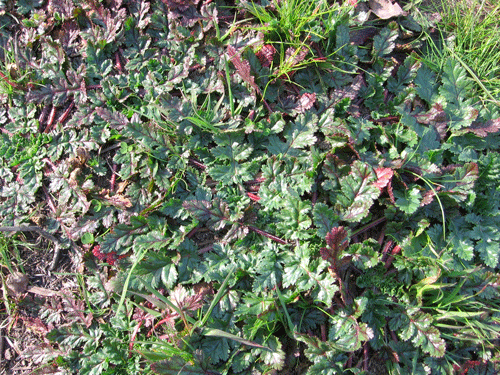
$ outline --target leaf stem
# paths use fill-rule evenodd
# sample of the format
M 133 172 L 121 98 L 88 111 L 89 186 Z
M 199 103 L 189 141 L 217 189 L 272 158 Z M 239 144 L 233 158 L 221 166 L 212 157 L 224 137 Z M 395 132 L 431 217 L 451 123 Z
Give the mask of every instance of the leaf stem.
M 264 236 L 276 242 L 281 244 L 286 245 L 287 243 L 286 241 L 278 237 L 264 231 L 252 226 L 247 226 L 248 229 L 254 232 Z

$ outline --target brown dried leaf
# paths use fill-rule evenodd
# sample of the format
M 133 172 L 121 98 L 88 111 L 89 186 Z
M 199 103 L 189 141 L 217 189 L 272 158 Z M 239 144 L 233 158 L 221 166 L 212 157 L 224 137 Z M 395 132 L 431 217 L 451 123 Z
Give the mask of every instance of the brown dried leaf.
M 298 64 L 303 61 L 309 52 L 308 48 L 304 47 L 297 48 L 297 49 L 290 47 L 286 50 L 285 55 L 285 60 L 284 65 L 288 68 L 292 68 Z
M 308 110 L 312 108 L 316 100 L 316 94 L 314 93 L 305 93 L 300 96 L 300 97 L 297 103 L 296 109 L 297 113 L 303 113 Z
M 175 10 L 184 11 L 188 9 L 188 8 L 192 6 L 196 7 L 200 1 L 201 0 L 162 0 L 163 3 L 171 10 Z
M 107 202 L 116 207 L 123 209 L 129 208 L 133 205 L 130 200 L 122 194 L 115 194 L 111 197 L 107 191 L 106 194 L 101 197 L 107 201 Z
M 9 295 L 14 297 L 18 297 L 27 290 L 27 287 L 29 279 L 26 275 L 16 271 L 11 274 L 7 276 L 6 283 L 7 291 Z
M 388 19 L 393 17 L 397 17 L 403 15 L 407 15 L 396 1 L 394 4 L 389 0 L 369 0 L 369 5 L 371 9 L 379 18 L 384 19 Z

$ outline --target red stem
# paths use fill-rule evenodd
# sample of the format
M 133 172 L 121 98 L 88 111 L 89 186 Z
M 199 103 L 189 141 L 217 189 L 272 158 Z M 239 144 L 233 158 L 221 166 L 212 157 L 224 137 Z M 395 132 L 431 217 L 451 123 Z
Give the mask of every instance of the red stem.
M 113 164 L 112 169 L 112 174 L 110 182 L 110 191 L 113 192 L 115 187 L 116 173 L 117 165 L 115 164 Z
M 278 237 L 261 230 L 255 227 L 251 226 L 247 226 L 248 229 L 254 232 L 264 236 L 276 242 L 284 245 L 288 243 L 287 242 Z
M 62 124 L 67 118 L 69 115 L 74 106 L 74 102 L 71 102 L 69 106 L 66 110 L 59 118 L 57 122 Z
M 56 110 L 56 108 L 57 107 L 53 106 L 49 115 L 49 117 L 44 133 L 48 133 L 52 127 L 53 122 L 54 122 Z

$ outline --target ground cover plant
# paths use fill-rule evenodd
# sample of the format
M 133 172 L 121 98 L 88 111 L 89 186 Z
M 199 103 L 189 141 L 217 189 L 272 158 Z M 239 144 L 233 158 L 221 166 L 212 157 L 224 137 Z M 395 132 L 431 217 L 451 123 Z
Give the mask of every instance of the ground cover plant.
M 60 0 L 30 1 L 0 1 L 0 94 L 0 247 L 2 294 L 0 356 L 6 373 L 161 374 L 496 374 L 500 369 L 499 229 L 500 113 L 494 83 L 499 71 L 481 71 L 449 44 L 447 24 L 414 2 L 400 4 L 384 1 L 181 1 Z

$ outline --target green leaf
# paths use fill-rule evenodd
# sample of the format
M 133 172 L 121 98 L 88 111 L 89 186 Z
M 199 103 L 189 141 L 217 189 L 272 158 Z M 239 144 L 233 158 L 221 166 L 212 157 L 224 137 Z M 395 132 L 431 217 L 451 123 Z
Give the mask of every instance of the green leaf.
M 420 67 L 421 67 L 421 63 L 417 60 L 415 55 L 409 55 L 405 60 L 403 64 L 398 68 L 397 72 L 396 77 L 390 77 L 388 80 L 387 87 L 389 91 L 395 94 L 400 94 L 400 92 L 404 90 L 406 86 L 414 80 Z
M 335 293 L 339 290 L 335 280 L 328 271 L 328 263 L 320 259 L 312 259 L 311 249 L 305 244 L 296 247 L 295 252 L 285 264 L 283 279 L 283 285 L 285 288 L 290 287 L 294 287 L 299 291 L 313 291 L 313 296 L 326 305 L 330 304 Z
M 460 63 L 449 57 L 445 62 L 443 68 L 442 81 L 442 85 L 439 89 L 439 93 L 447 100 L 448 104 L 457 107 L 461 106 L 468 96 L 467 94 L 471 92 L 472 83 L 470 79 L 468 78 L 466 70 L 462 67 Z
M 366 269 L 375 267 L 379 262 L 380 258 L 380 254 L 379 250 L 380 246 L 374 239 L 364 240 L 362 243 L 357 243 L 350 245 L 346 253 L 350 254 L 354 263 L 357 268 L 362 269 Z
M 416 90 L 421 99 L 425 100 L 429 104 L 433 103 L 433 96 L 437 94 L 438 83 L 436 81 L 436 77 L 434 73 L 428 68 L 424 65 L 425 66 L 420 67 L 415 78 Z
M 313 210 L 313 218 L 314 224 L 317 229 L 317 235 L 320 237 L 325 237 L 330 230 L 335 227 L 340 219 L 330 207 L 323 203 L 315 203 Z
M 406 318 L 402 320 L 399 335 L 401 339 L 406 341 L 410 340 L 414 345 L 418 346 L 426 353 L 433 357 L 442 357 L 445 353 L 446 348 L 445 341 L 440 336 L 439 330 L 432 325 L 433 321 L 432 316 L 417 309 L 411 309 L 405 314 Z
M 269 348 L 269 350 L 262 352 L 261 357 L 264 361 L 265 364 L 276 370 L 280 370 L 284 367 L 285 363 L 285 353 L 282 348 L 282 343 L 275 336 L 271 336 L 266 342 Z
M 420 191 L 418 187 L 414 186 L 403 191 L 394 191 L 394 196 L 396 199 L 396 203 L 397 207 L 404 211 L 406 214 L 410 215 L 417 211 L 420 206 L 420 204 L 422 197 Z
M 284 207 L 278 214 L 280 220 L 277 224 L 277 227 L 281 232 L 285 238 L 295 240 L 293 239 L 306 238 L 310 236 L 306 231 L 311 227 L 312 221 L 308 215 L 311 210 L 311 203 L 306 200 L 302 200 L 297 196 L 293 194 L 289 194 L 286 199 Z
M 167 289 L 172 289 L 175 285 L 178 275 L 176 267 L 171 257 L 166 255 L 165 253 L 157 253 L 149 252 L 143 260 L 136 266 L 135 275 L 139 276 L 144 281 L 149 283 L 153 288 L 161 288 L 162 283 Z
M 151 231 L 146 234 L 137 236 L 134 239 L 134 246 L 141 249 L 152 249 L 159 250 L 165 248 L 172 240 L 171 238 L 159 231 Z
M 284 130 L 283 135 L 286 141 L 286 142 L 281 141 L 279 137 L 275 135 L 269 136 L 269 142 L 268 151 L 274 155 L 280 155 L 299 156 L 304 154 L 301 150 L 309 146 L 311 146 L 316 142 L 316 138 L 314 134 L 317 128 L 316 123 L 318 118 L 311 112 L 307 112 L 307 113 L 299 115 L 295 121 L 287 125 Z
M 152 363 L 151 365 L 151 369 L 155 374 L 168 375 L 177 375 L 181 374 L 190 375 L 204 375 L 207 373 L 205 369 L 200 366 L 199 364 L 195 364 L 191 361 L 187 361 L 180 357 L 173 357 L 173 358 Z
M 135 236 L 144 232 L 146 225 L 145 223 L 140 221 L 140 219 L 136 219 L 132 225 L 119 224 L 114 227 L 113 231 L 104 236 L 103 239 L 100 243 L 101 247 L 101 252 L 104 253 L 116 252 L 117 255 L 121 255 L 127 253 L 132 245 Z
M 229 343 L 229 339 L 225 337 L 217 337 L 208 337 L 202 341 L 201 347 L 206 356 L 208 357 L 211 364 L 215 364 L 221 361 L 227 361 L 229 357 L 229 352 L 230 348 Z
M 248 163 L 241 164 L 235 161 L 233 161 L 228 164 L 219 164 L 208 168 L 207 171 L 212 178 L 216 181 L 219 181 L 226 185 L 233 184 L 239 184 L 252 179 L 253 177 L 252 168 L 252 164 Z
M 380 57 L 383 57 L 389 55 L 395 47 L 395 43 L 394 43 L 398 36 L 398 26 L 396 22 L 390 22 L 387 27 L 381 30 L 380 33 L 373 38 L 373 51 L 372 53 L 375 60 Z
M 359 221 L 368 215 L 369 210 L 373 203 L 374 199 L 379 196 L 380 190 L 374 184 L 377 178 L 375 173 L 369 165 L 360 161 L 355 161 L 352 166 L 351 172 L 346 176 L 340 179 L 340 194 L 336 194 L 337 202 L 335 206 L 342 220 L 353 222 Z

